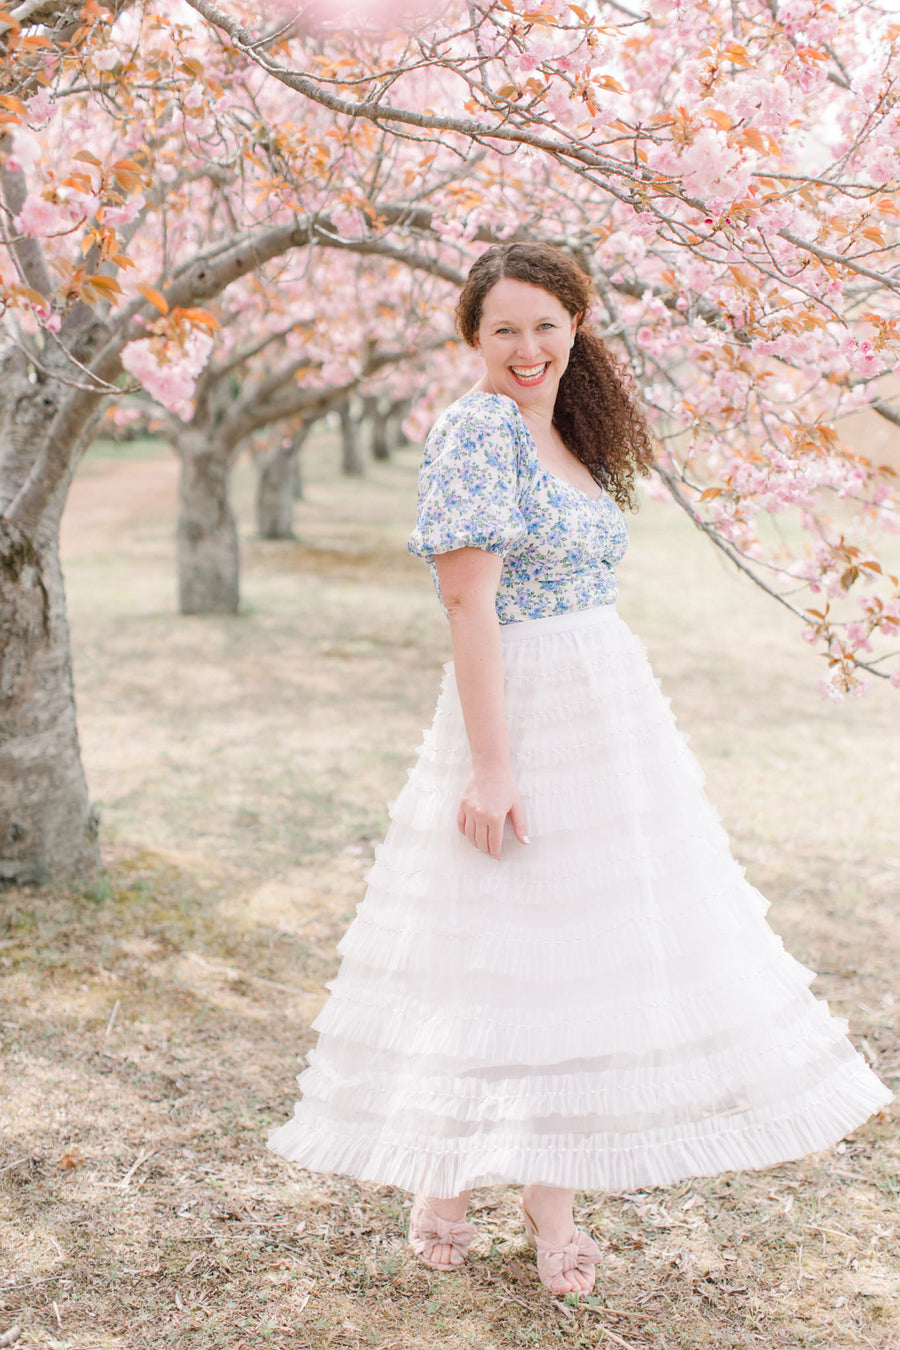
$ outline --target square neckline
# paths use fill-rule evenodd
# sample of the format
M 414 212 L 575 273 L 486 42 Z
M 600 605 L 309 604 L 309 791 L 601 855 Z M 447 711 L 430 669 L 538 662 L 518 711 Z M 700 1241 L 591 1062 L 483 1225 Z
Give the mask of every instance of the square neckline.
M 513 405 L 517 417 L 526 435 L 537 468 L 542 477 L 546 479 L 551 479 L 569 488 L 585 501 L 594 504 L 602 500 L 607 494 L 605 489 L 601 486 L 597 496 L 592 496 L 564 477 L 545 469 L 540 460 L 535 440 L 516 401 L 507 395 L 497 394 L 490 391 L 473 389 L 465 397 L 480 395 L 491 398 L 499 398 L 504 399 Z

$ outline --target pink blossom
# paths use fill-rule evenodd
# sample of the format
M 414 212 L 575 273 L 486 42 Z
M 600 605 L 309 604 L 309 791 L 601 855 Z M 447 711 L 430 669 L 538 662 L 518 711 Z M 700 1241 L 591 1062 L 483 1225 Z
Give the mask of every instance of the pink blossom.
M 42 88 L 27 101 L 28 115 L 28 120 L 31 125 L 45 123 L 50 117 L 54 109 L 54 103 L 47 88 Z
M 114 69 L 122 63 L 122 56 L 115 46 L 111 45 L 107 45 L 106 47 L 93 53 L 92 59 L 94 67 L 99 70 L 110 71 Z
M 27 173 L 33 170 L 41 156 L 41 148 L 37 139 L 25 128 L 21 126 L 15 126 L 11 136 L 12 147 L 5 159 L 5 166 L 8 171 Z
M 871 652 L 872 648 L 871 644 L 868 639 L 868 633 L 865 627 L 859 622 L 854 621 L 847 624 L 846 630 L 847 636 L 854 649 L 860 649 Z
M 133 341 L 124 347 L 121 358 L 123 367 L 138 380 L 150 395 L 166 409 L 183 417 L 190 416 L 191 401 L 198 376 L 205 366 L 214 343 L 208 333 L 193 328 L 183 343 L 177 343 L 171 339 L 157 337 Z
M 900 689 L 900 663 L 898 663 L 890 678 L 890 682 L 893 687 Z
M 58 333 L 61 328 L 61 316 L 44 306 L 34 305 L 32 311 L 37 319 L 41 327 L 47 331 L 53 333 Z
M 525 75 L 530 74 L 539 69 L 542 59 L 534 49 L 526 49 L 507 58 L 507 63 L 511 71 L 516 74 Z
M 571 98 L 568 86 L 558 81 L 552 81 L 544 97 L 545 104 L 554 117 L 557 123 L 562 126 L 569 126 L 577 119 L 575 115 L 581 111 L 581 106 Z
M 20 212 L 15 218 L 14 225 L 19 233 L 33 237 L 42 237 L 61 233 L 70 227 L 72 222 L 67 209 L 38 195 L 28 194 Z
M 772 76 L 754 72 L 732 86 L 733 96 L 728 105 L 729 111 L 735 120 L 748 120 L 758 129 L 773 135 L 779 134 L 792 116 L 793 106 L 793 97 L 791 89 L 783 75 Z
M 827 677 L 823 677 L 818 680 L 816 686 L 820 695 L 827 700 L 836 703 L 842 702 L 844 698 L 844 693 L 843 689 L 839 687 L 834 676 Z
M 865 168 L 873 182 L 881 186 L 900 178 L 900 157 L 889 144 L 882 144 L 865 157 Z
M 749 180 L 750 169 L 747 164 L 742 165 L 738 151 L 729 145 L 724 133 L 710 127 L 702 127 L 678 159 L 678 169 L 683 176 L 686 191 L 693 194 L 712 193 L 728 182 L 742 178 Z
M 145 205 L 145 199 L 143 194 L 138 193 L 127 201 L 124 206 L 104 208 L 104 224 L 115 226 L 131 224 L 136 218 Z

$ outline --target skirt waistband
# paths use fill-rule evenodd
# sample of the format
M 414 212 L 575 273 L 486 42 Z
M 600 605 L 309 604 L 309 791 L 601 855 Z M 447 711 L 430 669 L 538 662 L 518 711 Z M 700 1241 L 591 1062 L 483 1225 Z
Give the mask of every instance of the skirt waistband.
M 505 644 L 534 637 L 547 633 L 565 632 L 592 627 L 598 624 L 618 619 L 615 604 L 603 604 L 583 610 L 576 610 L 508 623 L 500 626 L 501 641 Z

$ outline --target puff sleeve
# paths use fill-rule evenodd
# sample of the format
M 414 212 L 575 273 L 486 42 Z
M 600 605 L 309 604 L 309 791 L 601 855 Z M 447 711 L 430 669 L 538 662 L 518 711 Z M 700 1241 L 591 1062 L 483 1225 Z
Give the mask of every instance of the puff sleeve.
M 518 503 L 518 441 L 514 421 L 502 405 L 508 400 L 487 396 L 474 407 L 468 399 L 464 408 L 450 408 L 429 433 L 419 474 L 416 526 L 408 542 L 409 552 L 430 562 L 434 556 L 467 546 L 502 555 L 528 531 Z

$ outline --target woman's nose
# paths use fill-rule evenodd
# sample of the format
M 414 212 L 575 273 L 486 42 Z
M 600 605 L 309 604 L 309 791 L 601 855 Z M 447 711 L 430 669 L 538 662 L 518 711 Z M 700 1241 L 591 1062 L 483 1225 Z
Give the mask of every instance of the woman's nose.
M 536 356 L 540 350 L 540 346 L 539 335 L 532 333 L 520 334 L 516 349 L 517 354 L 523 357 L 529 357 Z

